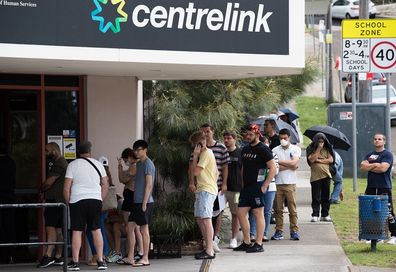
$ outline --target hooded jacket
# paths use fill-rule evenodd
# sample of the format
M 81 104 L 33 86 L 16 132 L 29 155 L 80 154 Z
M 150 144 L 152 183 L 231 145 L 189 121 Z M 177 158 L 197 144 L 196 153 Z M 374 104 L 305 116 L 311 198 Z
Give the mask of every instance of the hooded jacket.
M 325 134 L 318 132 L 313 138 L 311 143 L 310 143 L 306 149 L 306 156 L 308 165 L 311 165 L 311 163 L 308 158 L 311 154 L 315 152 L 316 148 L 317 148 L 319 143 L 318 144 L 319 139 L 323 139 L 324 141 L 324 146 L 329 152 L 333 158 L 333 165 L 335 160 L 335 155 L 333 147 L 328 140 Z

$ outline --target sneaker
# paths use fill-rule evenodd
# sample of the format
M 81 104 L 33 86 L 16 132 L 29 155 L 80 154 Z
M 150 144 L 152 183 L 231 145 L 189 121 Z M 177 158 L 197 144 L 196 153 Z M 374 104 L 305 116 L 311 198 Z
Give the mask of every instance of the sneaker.
M 392 236 L 387 242 L 387 244 L 396 245 L 396 237 L 394 236 Z
M 311 222 L 318 222 L 319 221 L 319 217 L 315 216 L 313 216 L 311 220 Z
M 106 262 L 111 263 L 115 263 L 122 258 L 121 254 L 119 254 L 115 252 L 112 253 L 112 254 L 106 257 Z
M 269 238 L 265 235 L 264 234 L 262 241 L 263 242 L 269 242 Z
M 264 252 L 264 250 L 263 246 L 258 244 L 259 243 L 255 243 L 245 251 L 247 252 L 245 253 L 253 253 Z
M 216 255 L 217 254 L 209 255 L 205 250 L 197 254 L 195 254 L 195 258 L 198 259 L 214 259 Z
M 60 257 L 61 258 L 56 258 L 55 256 L 54 261 L 54 263 L 53 264 L 58 266 L 62 266 L 64 263 L 63 259 Z
M 325 216 L 327 217 L 322 217 L 321 216 L 320 221 L 328 222 L 332 222 L 332 220 L 330 216 Z
M 55 261 L 54 259 L 45 255 L 44 255 L 41 261 L 37 266 L 37 268 L 45 268 L 53 264 Z
M 134 260 L 137 261 L 138 261 L 143 258 L 143 253 L 142 255 L 137 252 L 134 257 Z
M 220 240 L 218 236 L 215 236 L 213 242 L 213 248 L 214 252 L 218 253 L 219 252 L 221 251 L 219 247 Z
M 237 240 L 235 238 L 231 238 L 233 239 L 230 239 L 229 248 L 231 248 L 232 249 L 237 247 L 238 245 L 237 244 Z
M 77 263 L 73 261 L 70 261 L 67 267 L 68 270 L 71 271 L 79 271 L 80 269 L 78 261 Z
M 106 262 L 102 261 L 97 261 L 97 270 L 105 270 L 107 269 L 107 265 Z
M 296 241 L 300 240 L 300 236 L 299 236 L 298 232 L 291 232 L 290 235 L 290 240 L 292 240 Z
M 275 231 L 274 235 L 271 237 L 271 240 L 282 240 L 284 239 L 283 234 L 281 231 Z
M 252 246 L 249 244 L 245 244 L 247 243 L 242 242 L 239 246 L 233 249 L 235 251 L 245 251 Z

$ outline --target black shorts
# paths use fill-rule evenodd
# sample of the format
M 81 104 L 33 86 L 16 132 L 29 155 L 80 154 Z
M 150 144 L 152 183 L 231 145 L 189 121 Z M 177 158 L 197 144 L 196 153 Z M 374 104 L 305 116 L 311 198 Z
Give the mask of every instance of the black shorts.
M 264 207 L 264 195 L 261 190 L 262 183 L 258 182 L 257 183 L 253 185 L 253 184 L 246 187 L 241 190 L 239 200 L 238 207 L 251 207 L 251 209 L 259 208 Z
M 148 225 L 151 223 L 153 210 L 153 203 L 149 203 L 147 204 L 147 208 L 145 212 L 142 209 L 142 203 L 134 203 L 131 213 L 129 217 L 128 221 L 134 222 L 138 225 L 140 226 L 144 225 Z
M 102 201 L 95 199 L 85 199 L 79 201 L 75 203 L 70 204 L 70 212 L 71 226 L 71 230 L 84 231 L 87 225 L 87 229 L 92 230 L 100 229 L 100 218 L 102 206 Z
M 121 209 L 123 211 L 131 212 L 134 204 L 134 191 L 132 191 L 128 189 L 124 189 L 123 194 L 123 199 L 124 197 L 123 203 Z
M 60 207 L 46 207 L 44 210 L 45 227 L 49 227 L 62 228 L 63 224 L 63 209 Z M 46 201 L 48 203 L 54 203 L 56 202 Z

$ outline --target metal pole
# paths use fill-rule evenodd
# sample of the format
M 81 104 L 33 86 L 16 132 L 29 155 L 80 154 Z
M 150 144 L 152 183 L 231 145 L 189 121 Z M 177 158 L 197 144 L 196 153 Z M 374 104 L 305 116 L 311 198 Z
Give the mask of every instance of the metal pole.
M 385 121 L 386 119 L 386 124 L 385 128 L 386 128 L 385 132 L 386 138 L 386 145 L 388 150 L 391 151 L 392 147 L 391 130 L 390 108 L 390 80 L 391 74 L 389 73 L 387 73 L 385 74 L 387 83 L 386 92 L 386 116 Z
M 352 73 L 352 87 L 351 85 L 352 92 L 352 136 L 353 164 L 353 192 L 357 192 L 358 188 L 357 179 L 357 122 L 356 101 L 356 73 Z
M 68 208 L 65 204 L 63 207 L 63 242 L 64 240 L 63 249 L 64 262 L 63 265 L 63 271 L 65 272 L 67 271 L 68 257 Z
M 333 98 L 333 86 L 332 67 L 332 41 L 328 41 L 328 64 L 327 62 L 328 68 L 328 98 L 328 103 L 332 103 L 334 99 Z M 331 4 L 331 0 L 328 7 L 327 32 L 330 35 L 332 35 L 332 17 Z
M 370 102 L 369 96 L 370 98 L 369 91 L 369 82 L 366 80 L 363 80 L 359 81 L 359 102 Z M 359 18 L 362 19 L 369 19 L 369 0 L 360 0 L 359 7 Z

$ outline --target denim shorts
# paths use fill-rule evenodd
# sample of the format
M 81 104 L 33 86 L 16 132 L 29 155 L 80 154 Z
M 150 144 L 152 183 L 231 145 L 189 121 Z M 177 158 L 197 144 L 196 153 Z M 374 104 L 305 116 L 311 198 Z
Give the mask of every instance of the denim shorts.
M 207 191 L 203 191 L 201 192 L 196 192 L 195 195 L 194 212 L 194 216 L 200 218 L 212 218 L 213 212 L 213 205 L 216 198 L 216 195 L 206 192 Z

